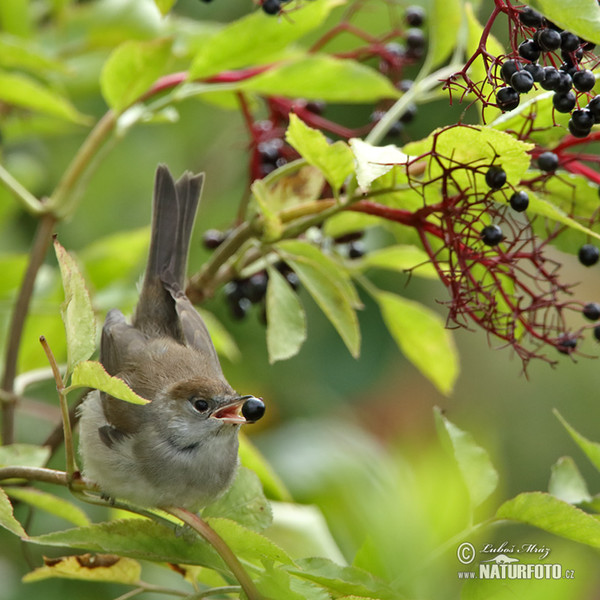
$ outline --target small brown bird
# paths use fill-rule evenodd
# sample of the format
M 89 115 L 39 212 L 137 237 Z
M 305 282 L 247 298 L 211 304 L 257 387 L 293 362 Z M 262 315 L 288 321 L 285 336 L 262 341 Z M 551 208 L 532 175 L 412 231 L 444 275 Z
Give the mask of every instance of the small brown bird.
M 156 174 L 151 238 L 148 263 L 139 300 L 130 325 L 118 309 L 109 310 L 102 332 L 100 360 L 109 374 L 121 378 L 139 395 L 150 401 L 147 405 L 130 404 L 98 391 L 90 392 L 80 407 L 80 450 L 84 464 L 84 476 L 97 483 L 102 491 L 110 497 L 122 498 L 144 506 L 177 506 L 196 511 L 215 499 L 227 489 L 233 479 L 238 461 L 238 434 L 240 425 L 258 420 L 265 413 L 262 399 L 237 394 L 225 379 L 213 344 L 204 322 L 184 293 L 184 284 L 190 239 L 204 177 L 186 172 L 176 183 L 166 166 L 159 166 Z

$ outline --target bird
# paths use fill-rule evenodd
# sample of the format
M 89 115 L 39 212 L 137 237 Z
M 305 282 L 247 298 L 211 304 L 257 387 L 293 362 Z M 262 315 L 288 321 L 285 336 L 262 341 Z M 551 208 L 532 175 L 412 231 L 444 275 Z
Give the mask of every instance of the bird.
M 241 425 L 254 422 L 263 416 L 265 408 L 261 398 L 238 394 L 225 378 L 214 346 L 204 321 L 184 292 L 190 241 L 205 175 L 186 171 L 176 182 L 166 165 L 159 165 L 156 171 L 149 256 L 138 301 L 130 324 L 119 309 L 108 311 L 102 330 L 99 360 L 108 373 L 125 381 L 132 390 L 150 402 L 140 405 L 127 402 L 93 389 L 79 407 L 80 452 L 83 462 L 83 476 L 97 485 L 104 496 L 147 507 L 179 507 L 196 512 L 223 494 L 232 483 L 238 464 L 238 435 Z

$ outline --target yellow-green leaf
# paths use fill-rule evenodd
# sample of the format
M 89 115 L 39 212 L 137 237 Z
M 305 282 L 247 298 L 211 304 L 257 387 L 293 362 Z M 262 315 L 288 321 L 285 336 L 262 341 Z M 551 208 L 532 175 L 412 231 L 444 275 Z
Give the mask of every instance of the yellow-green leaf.
M 0 486 L 0 526 L 5 528 L 21 538 L 27 538 L 27 534 L 20 523 L 14 517 L 12 504 L 3 489 Z
M 360 269 L 371 268 L 376 268 L 400 272 L 409 272 L 412 274 L 431 279 L 437 279 L 438 275 L 426 252 L 417 246 L 409 245 L 393 245 L 369 252 L 362 258 L 356 262 L 356 266 Z
M 10 497 L 26 503 L 37 508 L 66 520 L 78 526 L 83 526 L 88 525 L 90 521 L 86 514 L 77 506 L 71 502 L 67 500 L 44 491 L 33 488 L 13 487 L 7 489 L 7 492 Z

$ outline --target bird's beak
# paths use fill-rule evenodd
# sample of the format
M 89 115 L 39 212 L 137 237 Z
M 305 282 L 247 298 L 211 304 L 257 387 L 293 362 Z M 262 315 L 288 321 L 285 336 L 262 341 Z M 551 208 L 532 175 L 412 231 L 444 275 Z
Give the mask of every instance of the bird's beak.
M 244 404 L 248 397 L 245 396 L 219 409 L 212 414 L 211 418 L 218 419 L 223 422 L 227 422 L 237 424 L 243 424 L 248 422 L 241 412 Z

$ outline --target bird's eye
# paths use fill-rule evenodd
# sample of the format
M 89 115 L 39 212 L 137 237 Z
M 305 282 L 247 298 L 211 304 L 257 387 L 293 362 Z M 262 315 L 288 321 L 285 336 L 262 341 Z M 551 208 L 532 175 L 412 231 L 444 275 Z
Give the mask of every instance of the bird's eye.
M 192 404 L 196 411 L 200 413 L 204 413 L 205 412 L 209 409 L 209 402 L 201 398 L 193 397 L 190 400 Z

